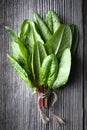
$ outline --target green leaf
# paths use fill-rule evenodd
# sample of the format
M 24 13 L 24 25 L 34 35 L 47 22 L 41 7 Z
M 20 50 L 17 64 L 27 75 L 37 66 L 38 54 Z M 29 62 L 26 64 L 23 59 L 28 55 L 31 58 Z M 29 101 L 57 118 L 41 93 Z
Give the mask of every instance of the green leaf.
M 26 62 L 27 56 L 28 54 L 26 49 L 24 45 L 23 44 L 20 39 L 15 33 L 12 29 L 6 26 L 7 27 L 5 27 L 12 40 L 15 42 L 13 44 L 15 45 L 12 45 L 12 48 L 14 48 L 16 49 L 18 46 L 18 52 L 17 53 L 20 53 L 21 57 L 23 57 Z M 17 52 L 14 52 L 12 53 L 16 54 L 15 56 L 17 60 L 17 58 L 16 56 L 18 55 L 16 53 Z M 13 49 L 13 51 L 15 50 Z M 16 44 L 17 44 L 17 45 L 16 46 Z
M 17 36 L 13 30 L 7 26 L 5 26 L 5 28 L 7 31 L 12 40 L 16 42 L 18 41 L 18 37 Z
M 7 55 L 10 60 L 12 64 L 12 65 L 18 74 L 29 86 L 30 87 L 35 87 L 31 80 L 31 79 L 24 69 L 22 68 L 14 58 L 15 57 L 13 57 L 9 55 Z
M 14 41 L 13 40 L 11 44 L 12 50 L 13 55 L 17 61 L 21 64 L 24 64 L 24 59 L 20 50 L 19 45 L 20 44 L 18 44 Z
M 65 26 L 66 25 L 61 24 L 59 28 L 52 36 L 46 43 L 45 46 L 48 53 L 48 54 L 55 53 L 53 54 L 57 55 L 61 42 L 63 37 L 62 38 L 64 30 Z
M 43 38 L 45 42 L 49 39 L 50 39 L 51 35 L 51 33 L 45 22 L 44 22 L 38 13 L 34 13 L 34 20 Z
M 58 67 L 58 62 L 55 55 L 51 54 L 52 55 L 47 56 L 44 60 L 40 69 L 40 84 L 44 84 L 49 86 L 51 88 L 52 85 L 57 75 Z
M 17 60 L 20 65 L 22 65 L 22 67 L 26 70 L 29 75 L 31 75 L 32 80 L 33 79 L 32 68 L 31 69 L 31 64 L 29 58 L 30 60 L 30 57 L 27 50 L 24 45 L 21 41 L 19 37 L 17 36 L 13 30 L 8 27 L 6 27 L 7 32 L 8 32 L 12 39 L 13 40 L 15 41 L 12 41 L 12 45 L 11 43 L 14 58 Z
M 61 42 L 58 53 L 57 54 L 58 59 L 60 56 L 61 58 L 61 56 L 63 52 L 66 48 L 70 48 L 71 50 L 72 40 L 72 33 L 70 27 L 67 25 L 65 25 L 65 27 L 63 33 Z
M 51 10 L 47 12 L 49 13 L 46 14 L 46 21 L 47 25 L 49 28 L 49 29 L 53 35 L 55 32 L 56 32 L 59 27 L 61 23 L 60 24 L 60 20 L 58 16 L 54 11 Z
M 71 66 L 71 53 L 69 48 L 68 48 L 66 49 L 65 49 L 60 60 L 58 74 L 56 79 L 53 84 L 52 88 L 55 89 L 56 89 L 66 84 L 67 83 L 70 72 Z
M 40 67 L 44 59 L 47 55 L 44 47 L 43 44 L 39 42 L 35 42 L 33 48 L 32 61 L 33 74 L 35 78 L 35 82 L 36 80 L 38 85 L 39 83 L 39 79 Z
M 71 25 L 70 26 L 72 33 L 72 44 L 71 51 L 72 57 L 74 57 L 77 50 L 78 44 L 78 37 L 79 33 L 78 35 L 78 29 L 76 25 L 73 24 Z
M 47 49 L 48 54 L 55 53 L 53 54 L 57 55 L 58 58 L 61 57 L 61 56 L 63 52 L 66 48 L 71 48 L 72 40 L 72 35 L 70 27 L 67 25 L 65 25 L 61 24 L 59 28 L 52 36 L 47 42 L 45 45 L 46 47 L 46 51 Z
M 26 61 L 24 61 L 24 59 L 19 47 L 19 43 L 18 45 L 17 43 L 13 41 L 11 45 L 12 47 L 13 56 L 22 67 L 26 70 L 29 75 L 31 75 L 32 80 L 33 79 L 32 68 L 31 67 L 30 58 L 29 54 L 27 57 L 26 55 Z
M 32 21 L 27 19 L 25 20 L 24 21 L 21 26 L 19 34 L 19 36 L 23 43 L 24 43 L 30 54 L 32 53 L 32 49 L 33 45 L 36 41 L 40 41 L 40 42 L 44 43 L 42 39 L 37 30 L 35 23 Z

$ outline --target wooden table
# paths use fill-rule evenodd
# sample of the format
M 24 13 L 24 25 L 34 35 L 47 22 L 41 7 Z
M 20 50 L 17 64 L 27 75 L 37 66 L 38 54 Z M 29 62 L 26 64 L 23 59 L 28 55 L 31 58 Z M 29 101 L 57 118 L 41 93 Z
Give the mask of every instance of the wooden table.
M 0 130 L 87 130 L 87 1 L 85 0 L 84 1 L 80 0 L 0 0 Z M 62 21 L 66 23 L 71 24 L 73 23 L 77 25 L 79 29 L 79 43 L 75 66 L 72 72 L 71 73 L 70 80 L 66 86 L 62 88 L 60 92 L 58 92 L 58 100 L 54 108 L 55 113 L 58 114 L 65 119 L 66 123 L 66 124 L 60 127 L 54 122 L 52 120 L 46 125 L 42 124 L 38 110 L 37 99 L 37 95 L 33 96 L 32 95 L 32 90 L 26 86 L 26 84 L 21 80 L 13 69 L 6 55 L 6 54 L 11 52 L 11 45 L 10 43 L 11 41 L 4 28 L 5 25 L 7 25 L 14 29 L 17 33 L 23 20 L 28 18 L 32 19 L 34 11 L 35 12 L 36 11 L 40 13 L 42 17 L 44 17 L 48 10 L 52 9 L 58 13 Z M 50 117 L 50 113 L 48 110 L 47 112 Z M 84 40 L 84 45 L 83 43 Z

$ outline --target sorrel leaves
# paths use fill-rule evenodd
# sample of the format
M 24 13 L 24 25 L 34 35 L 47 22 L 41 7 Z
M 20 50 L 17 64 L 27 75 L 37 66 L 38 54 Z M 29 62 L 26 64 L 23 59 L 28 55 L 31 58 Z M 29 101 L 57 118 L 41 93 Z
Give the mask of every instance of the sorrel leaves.
M 41 66 L 44 59 L 47 55 L 44 47 L 42 43 L 38 42 L 35 42 L 33 46 L 32 57 L 32 64 L 33 74 L 35 79 L 34 79 L 37 84 L 38 86 L 39 84 L 39 80 L 40 70 L 40 66 Z
M 72 57 L 74 57 L 75 56 L 78 45 L 78 34 L 79 36 L 78 31 L 78 27 L 77 29 L 76 25 L 73 24 L 71 25 L 70 26 L 72 33 L 72 45 L 71 49 Z
M 12 46 L 13 56 L 7 55 L 10 60 L 13 66 L 21 78 L 27 83 L 29 87 L 33 87 L 34 89 L 38 91 L 38 86 L 43 85 L 49 89 L 49 90 L 56 89 L 66 84 L 68 80 L 70 72 L 71 66 L 71 56 L 74 57 L 75 55 L 78 44 L 78 30 L 76 26 L 77 25 L 70 25 L 62 24 L 58 16 L 55 12 L 51 10 L 46 15 L 46 17 L 44 21 L 38 13 L 34 13 L 34 21 L 28 19 L 24 20 L 22 24 L 18 35 L 16 35 L 14 31 L 8 27 L 6 25 L 6 29 L 12 40 Z
M 58 63 L 57 59 L 55 55 L 51 54 L 52 55 L 47 56 L 44 60 L 40 69 L 40 84 L 44 85 L 43 84 L 50 86 L 48 87 L 51 87 L 57 75 L 58 67 Z
M 41 35 L 43 38 L 45 42 L 51 37 L 51 33 L 45 22 L 44 22 L 38 13 L 34 13 L 34 20 L 41 34 Z
M 53 89 L 55 89 L 64 85 L 65 85 L 68 80 L 69 74 L 70 74 L 71 62 L 71 54 L 70 49 L 65 49 L 64 52 L 63 52 L 61 57 L 60 60 L 58 74 L 56 80 L 55 80 L 53 85 Z
M 63 51 L 67 48 L 71 48 L 72 40 L 72 35 L 70 27 L 68 25 L 64 25 L 62 23 L 58 29 L 47 42 L 45 46 L 46 46 L 46 51 L 47 49 L 48 53 L 55 53 L 53 54 L 57 55 L 58 58 L 62 55 Z
M 44 43 L 42 39 L 37 30 L 37 28 L 34 22 L 30 20 L 26 19 L 27 20 L 24 20 L 21 26 L 20 33 L 19 31 L 19 36 L 23 43 L 26 47 L 31 55 L 32 52 L 32 49 L 33 45 L 36 41 L 40 41 L 40 42 Z
M 55 14 L 57 13 L 51 10 L 47 12 L 49 13 L 46 14 L 46 22 L 48 27 L 52 34 L 54 34 L 57 30 L 59 27 L 61 23 L 59 18 L 57 14 Z
M 20 77 L 31 87 L 35 87 L 32 81 L 31 80 L 31 79 L 27 73 L 18 63 L 15 59 L 15 58 L 9 55 L 7 55 L 10 60 L 12 64 L 12 65 Z

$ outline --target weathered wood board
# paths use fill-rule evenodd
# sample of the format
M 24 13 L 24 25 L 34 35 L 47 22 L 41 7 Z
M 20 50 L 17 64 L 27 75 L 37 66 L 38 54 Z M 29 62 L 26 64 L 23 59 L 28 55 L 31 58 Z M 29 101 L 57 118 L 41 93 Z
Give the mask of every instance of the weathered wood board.
M 87 51 L 87 44 L 86 46 L 87 38 L 86 40 L 87 31 L 85 30 L 86 31 L 85 36 L 85 48 L 84 48 L 83 43 L 83 25 L 82 0 L 0 0 L 0 130 L 84 130 L 84 117 L 85 117 L 85 130 L 87 129 L 87 125 L 86 121 L 87 119 L 87 105 L 86 101 L 87 97 L 87 89 L 86 84 L 87 82 L 86 78 L 87 73 L 86 69 L 87 61 L 86 63 Z M 65 118 L 66 124 L 60 127 L 56 126 L 58 125 L 52 120 L 46 125 L 42 124 L 38 110 L 37 99 L 37 95 L 33 96 L 32 95 L 32 90 L 26 86 L 24 82 L 21 80 L 13 69 L 6 55 L 6 54 L 11 52 L 11 45 L 10 43 L 11 41 L 4 28 L 5 25 L 12 27 L 17 33 L 23 20 L 28 18 L 32 19 L 33 17 L 33 13 L 36 11 L 40 13 L 43 18 L 49 9 L 50 10 L 51 9 L 57 12 L 63 22 L 70 24 L 74 23 L 78 26 L 79 30 L 79 44 L 78 49 L 75 66 L 71 74 L 69 83 L 61 89 L 61 92 L 58 92 L 58 100 L 54 108 L 55 113 L 59 114 L 61 118 Z M 84 59 L 86 64 L 84 66 L 84 76 L 83 73 L 83 54 L 86 54 L 85 55 Z M 84 99 L 83 94 L 84 93 L 86 98 Z M 83 77 L 85 77 L 85 81 L 84 83 Z M 83 111 L 85 115 L 86 113 L 86 116 L 84 116 L 83 115 Z M 48 113 L 50 117 L 50 112 L 48 112 Z M 84 110 L 84 106 L 85 108 L 85 113 Z M 85 28 L 86 26 L 86 22 L 85 24 Z M 86 87 L 85 89 L 83 88 Z

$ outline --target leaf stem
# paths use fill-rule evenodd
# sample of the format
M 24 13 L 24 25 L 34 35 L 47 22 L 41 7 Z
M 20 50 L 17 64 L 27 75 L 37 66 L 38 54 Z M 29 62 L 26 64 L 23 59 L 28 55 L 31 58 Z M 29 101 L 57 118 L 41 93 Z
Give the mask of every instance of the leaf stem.
M 41 110 L 43 108 L 47 108 L 47 97 L 45 97 L 46 89 L 45 91 L 45 86 L 44 85 L 40 85 L 38 90 L 40 97 L 39 103 Z M 41 96 L 41 94 L 42 94 L 42 95 Z

